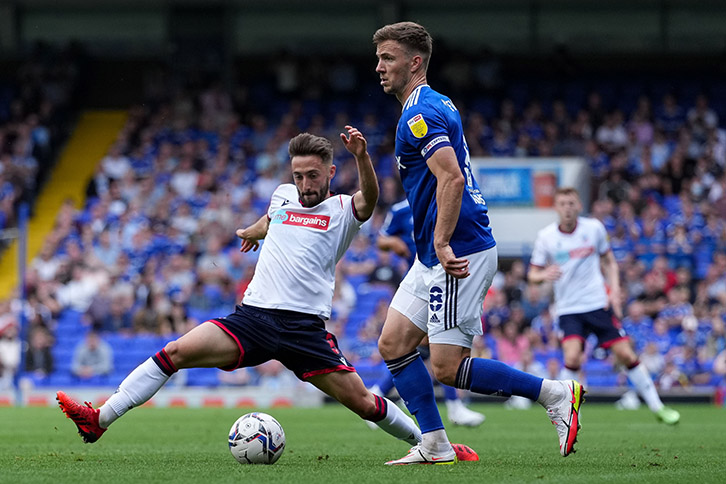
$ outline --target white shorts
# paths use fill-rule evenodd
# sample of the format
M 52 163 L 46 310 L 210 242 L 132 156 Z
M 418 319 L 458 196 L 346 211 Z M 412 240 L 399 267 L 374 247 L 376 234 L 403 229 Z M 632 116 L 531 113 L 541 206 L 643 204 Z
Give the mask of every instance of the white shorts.
M 490 249 L 465 256 L 469 261 L 470 276 L 463 279 L 457 279 L 445 272 L 441 264 L 428 268 L 417 259 L 401 283 L 389 306 L 405 316 L 429 336 L 429 342 L 439 344 L 450 344 L 470 348 L 474 336 L 483 334 L 481 318 L 483 310 L 483 302 L 497 269 L 498 261 L 497 246 Z

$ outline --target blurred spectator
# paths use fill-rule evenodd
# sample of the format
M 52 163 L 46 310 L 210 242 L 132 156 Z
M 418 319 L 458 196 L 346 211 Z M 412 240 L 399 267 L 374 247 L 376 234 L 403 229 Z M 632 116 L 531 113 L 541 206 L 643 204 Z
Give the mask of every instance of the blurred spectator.
M 542 378 L 548 378 L 545 366 L 534 358 L 534 354 L 531 349 L 526 349 L 521 352 L 520 359 L 513 365 L 515 368 L 535 376 Z M 505 408 L 520 409 L 527 409 L 531 407 L 532 401 L 524 397 L 512 396 L 505 403 Z
M 350 247 L 343 257 L 343 260 L 346 267 L 346 273 L 350 276 L 362 276 L 366 281 L 377 267 L 377 257 L 375 249 L 367 236 L 359 234 L 353 240 Z
M 639 354 L 644 351 L 649 334 L 653 332 L 653 319 L 645 314 L 645 309 L 643 303 L 639 301 L 633 301 L 627 308 L 627 315 L 622 321 L 623 328 L 630 337 L 635 346 L 636 353 Z
M 530 350 L 530 343 L 528 338 L 520 332 L 520 329 L 516 322 L 510 320 L 503 324 L 501 336 L 496 338 L 497 359 L 510 365 L 514 365 L 521 361 L 523 353 Z
M 722 378 L 721 383 L 722 385 L 726 383 L 726 350 L 722 350 L 716 357 L 713 364 L 713 372 Z
M 173 301 L 167 314 L 163 315 L 160 320 L 159 333 L 163 336 L 170 337 L 183 335 L 199 324 L 199 321 L 190 317 L 183 303 L 179 301 Z
M 526 325 L 529 326 L 534 318 L 549 308 L 549 293 L 543 290 L 542 286 L 539 284 L 527 284 L 524 296 L 521 301 L 521 307 L 524 313 L 525 321 Z
M 640 353 L 639 357 L 641 362 L 645 367 L 654 379 L 662 372 L 665 366 L 665 359 L 659 350 L 658 345 L 654 342 L 648 342 L 645 346 L 643 352 Z
M 517 259 L 512 262 L 510 270 L 505 273 L 504 289 L 507 302 L 511 302 L 515 301 L 520 302 L 527 288 L 526 276 L 525 274 L 526 270 L 523 260 Z M 542 292 L 547 291 L 544 288 Z
M 657 380 L 658 387 L 663 390 L 668 390 L 674 387 L 684 386 L 688 386 L 688 378 L 678 367 L 674 361 L 670 360 L 666 360 L 664 368 Z
M 49 331 L 42 327 L 34 327 L 30 332 L 28 344 L 25 351 L 24 359 L 25 371 L 34 375 L 39 378 L 45 378 L 53 372 L 54 364 L 54 360 L 51 350 L 54 343 L 53 338 Z
M 676 328 L 677 329 L 681 327 L 685 318 L 693 315 L 693 308 L 689 301 L 689 293 L 687 288 L 679 286 L 671 289 L 667 295 L 667 303 L 658 314 L 657 318 L 662 320 L 667 324 L 670 329 Z
M 483 317 L 487 333 L 490 332 L 497 335 L 506 321 L 509 320 L 511 312 L 509 307 L 507 304 L 506 294 L 501 291 L 490 291 L 484 301 L 484 312 Z
M 87 380 L 99 376 L 105 376 L 110 374 L 113 369 L 113 351 L 110 345 L 101 339 L 99 335 L 96 331 L 89 331 L 83 341 L 79 342 L 74 351 L 71 367 L 71 373 L 78 378 L 82 380 Z
M 19 366 L 21 355 L 21 342 L 18 335 L 19 329 L 19 325 L 16 316 L 10 310 L 10 305 L 9 301 L 4 301 L 0 303 L 0 391 L 6 390 L 12 388 L 13 384 L 13 380 Z
M 100 166 L 105 176 L 113 180 L 121 180 L 131 169 L 131 165 L 129 159 L 123 153 L 123 146 L 118 142 L 112 145 L 108 151 L 107 155 L 100 161 Z

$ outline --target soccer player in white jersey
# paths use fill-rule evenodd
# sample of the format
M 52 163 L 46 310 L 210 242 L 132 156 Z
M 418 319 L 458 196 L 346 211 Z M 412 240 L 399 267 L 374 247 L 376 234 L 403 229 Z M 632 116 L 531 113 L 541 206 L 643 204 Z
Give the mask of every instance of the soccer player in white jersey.
M 435 401 L 433 389 L 417 347 L 428 334 L 432 366 L 436 378 L 442 383 L 483 394 L 518 395 L 535 400 L 544 406 L 558 433 L 561 455 L 568 456 L 573 450 L 579 427 L 579 412 L 585 390 L 578 382 L 545 380 L 492 360 L 470 357 L 473 337 L 481 332 L 482 303 L 497 268 L 496 244 L 491 232 L 486 203 L 472 174 L 460 116 L 453 102 L 427 85 L 426 73 L 433 42 L 424 27 L 412 22 L 401 22 L 382 27 L 373 36 L 378 61 L 376 69 L 384 92 L 395 96 L 403 107 L 396 134 L 395 152 L 402 183 L 413 214 L 417 259 L 394 295 L 379 341 L 379 350 L 394 378 L 395 386 L 421 427 L 424 439 L 403 458 L 388 462 L 392 465 L 419 464 L 451 464 L 457 462 L 456 451 L 449 442 Z
M 535 283 L 547 281 L 554 283 L 555 310 L 563 336 L 562 345 L 564 360 L 563 376 L 573 377 L 579 372 L 583 356 L 584 342 L 589 334 L 595 334 L 600 346 L 613 352 L 618 363 L 627 368 L 627 376 L 637 391 L 660 421 L 675 425 L 681 417 L 677 411 L 663 405 L 648 371 L 639 361 L 626 334 L 619 323 L 621 317 L 619 268 L 610 246 L 605 227 L 597 219 L 580 217 L 582 206 L 577 189 L 566 187 L 556 190 L 554 201 L 559 220 L 543 228 L 538 234 L 530 261 L 528 280 Z
M 365 220 L 373 213 L 378 195 L 377 179 L 368 153 L 366 140 L 356 128 L 346 126 L 347 133 L 340 136 L 347 150 L 355 156 L 361 189 L 353 195 L 332 195 L 328 188 L 336 170 L 333 164 L 333 146 L 327 139 L 304 133 L 292 139 L 289 146 L 294 184 L 281 184 L 272 195 L 268 213 L 251 226 L 237 231 L 243 252 L 258 249 L 260 239 L 265 239 L 254 276 L 245 294 L 244 301 L 228 316 L 204 322 L 165 347 L 134 370 L 123 380 L 118 389 L 99 409 L 80 405 L 61 391 L 56 395 L 61 408 L 76 424 L 85 443 L 95 442 L 116 419 L 150 399 L 178 369 L 200 367 L 216 367 L 227 370 L 256 365 L 272 359 L 278 359 L 300 379 L 311 383 L 365 419 L 376 422 L 386 432 L 413 445 L 420 441 L 420 432 L 413 420 L 389 400 L 369 393 L 354 368 L 341 353 L 334 335 L 326 331 L 324 320 L 330 316 L 336 265 Z

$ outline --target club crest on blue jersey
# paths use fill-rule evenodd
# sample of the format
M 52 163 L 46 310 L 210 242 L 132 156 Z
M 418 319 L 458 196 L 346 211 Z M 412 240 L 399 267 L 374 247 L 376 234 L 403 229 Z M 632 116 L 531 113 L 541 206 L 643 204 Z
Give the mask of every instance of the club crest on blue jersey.
M 431 286 L 429 293 L 429 307 L 432 312 L 437 312 L 441 310 L 443 305 L 443 291 L 440 287 L 436 286 Z
M 414 137 L 419 138 L 423 138 L 428 132 L 428 127 L 422 115 L 418 114 L 408 120 L 407 123 Z

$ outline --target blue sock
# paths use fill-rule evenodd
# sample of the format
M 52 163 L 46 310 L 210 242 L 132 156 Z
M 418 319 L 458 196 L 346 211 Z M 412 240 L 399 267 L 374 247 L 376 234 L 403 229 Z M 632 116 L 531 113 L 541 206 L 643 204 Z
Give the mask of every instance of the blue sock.
M 394 381 L 393 376 L 390 371 L 386 371 L 386 374 L 380 378 L 376 384 L 379 388 L 383 396 L 387 395 L 394 387 Z
M 464 389 L 469 389 L 474 392 L 488 395 L 509 396 L 513 395 L 522 396 L 536 401 L 539 395 L 543 379 L 515 369 L 498 361 L 480 358 L 465 358 L 461 363 L 457 372 L 456 387 Z
M 450 401 L 454 400 L 458 400 L 458 395 L 456 389 L 450 386 L 442 384 L 444 395 L 445 400 Z
M 418 352 L 414 351 L 408 355 L 392 360 L 385 361 L 393 376 L 394 383 L 399 393 L 403 399 L 410 413 L 415 416 L 422 433 L 430 432 L 444 428 L 435 400 L 433 388 L 429 374 Z

